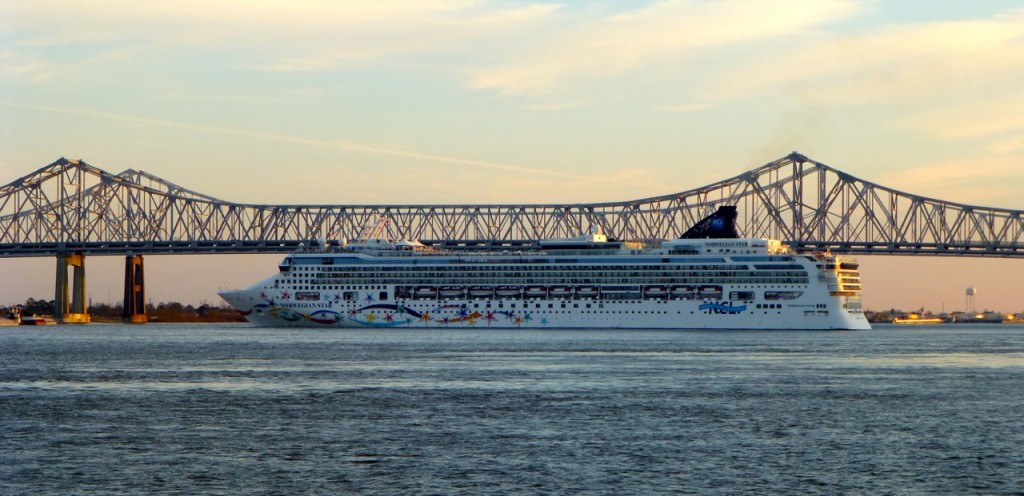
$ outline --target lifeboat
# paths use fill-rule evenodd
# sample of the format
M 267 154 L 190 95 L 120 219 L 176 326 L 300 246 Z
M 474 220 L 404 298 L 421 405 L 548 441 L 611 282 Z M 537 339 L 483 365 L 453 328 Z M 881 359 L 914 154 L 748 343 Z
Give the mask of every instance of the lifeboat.
M 573 292 L 572 287 L 562 286 L 555 286 L 550 289 L 549 293 L 551 297 L 560 298 L 567 298 L 572 296 Z
M 673 286 L 670 290 L 671 297 L 678 298 L 690 299 L 695 298 L 695 289 L 691 286 Z
M 668 293 L 666 288 L 662 286 L 646 286 L 643 291 L 645 297 L 650 298 L 660 298 L 665 297 Z
M 435 298 L 437 295 L 437 288 L 430 286 L 421 286 L 415 288 L 414 293 L 414 298 Z
M 581 298 L 593 298 L 598 296 L 600 292 L 598 287 L 594 286 L 581 286 L 576 289 L 576 295 Z
M 469 288 L 469 296 L 472 298 L 491 298 L 493 295 L 493 288 L 484 286 L 474 286 Z
M 521 288 L 518 286 L 500 286 L 496 288 L 496 293 L 499 298 L 519 298 L 521 295 Z
M 445 298 L 462 298 L 464 295 L 464 288 L 457 286 L 444 286 L 439 289 L 439 293 L 440 297 Z
M 547 296 L 547 288 L 543 286 L 527 286 L 524 290 L 524 297 L 529 298 L 542 298 Z
M 721 298 L 722 294 L 722 286 L 702 286 L 700 288 L 699 295 L 704 298 L 712 297 L 715 298 Z

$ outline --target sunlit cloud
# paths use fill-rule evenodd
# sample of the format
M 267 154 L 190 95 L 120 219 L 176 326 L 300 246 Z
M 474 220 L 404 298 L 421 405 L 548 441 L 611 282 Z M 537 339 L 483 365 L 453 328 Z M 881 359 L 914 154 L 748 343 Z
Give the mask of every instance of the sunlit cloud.
M 777 2 L 758 0 L 723 2 L 705 2 L 689 0 L 672 0 L 652 4 L 628 13 L 589 22 L 581 22 L 536 41 L 515 59 L 470 71 L 470 86 L 479 89 L 491 89 L 507 94 L 525 94 L 546 93 L 558 86 L 586 77 L 610 78 L 661 62 L 667 62 L 725 45 L 772 39 L 801 32 L 824 23 L 851 16 L 859 10 L 856 3 L 844 0 L 788 2 L 783 9 Z
M 987 149 L 991 152 L 998 155 L 1006 155 L 1018 153 L 1024 151 L 1024 130 L 1019 135 L 1004 139 L 998 139 L 993 141 L 988 144 Z
M 690 103 L 660 107 L 658 110 L 666 112 L 683 113 L 696 112 L 712 108 L 712 104 L 705 102 L 697 102 L 693 103 Z
M 913 114 L 904 119 L 903 124 L 912 128 L 923 130 L 941 139 L 968 139 L 996 135 L 1009 131 L 1024 134 L 1024 114 L 1021 110 L 1024 106 L 1024 91 L 1016 94 L 1006 95 L 998 95 L 994 98 L 983 95 L 970 102 L 957 105 L 948 105 L 943 108 Z
M 548 111 L 585 108 L 593 105 L 591 102 L 581 101 L 575 102 L 564 102 L 542 103 L 526 105 L 522 107 L 527 110 Z
M 269 104 L 278 105 L 293 104 L 304 96 L 295 92 L 290 92 L 283 94 L 279 94 L 274 97 L 262 96 L 257 97 L 239 93 L 230 94 L 215 92 L 208 89 L 199 90 L 187 89 L 176 89 L 164 92 L 155 96 L 155 101 L 186 102 L 221 103 L 227 102 L 245 104 Z
M 1001 208 L 1024 208 L 1024 203 L 1020 196 L 1020 185 L 1024 183 L 1024 170 L 1018 157 L 1005 157 L 977 155 L 968 157 L 960 157 L 940 162 L 932 162 L 913 167 L 904 167 L 884 174 L 873 181 L 883 185 L 893 187 L 908 193 L 960 203 Z
M 76 109 L 24 104 L 0 101 L 1 106 L 98 118 L 132 124 L 140 124 L 176 128 L 199 132 L 228 135 L 302 145 L 334 148 L 347 151 L 376 155 L 381 155 L 426 162 L 491 169 L 496 170 L 534 174 L 547 176 L 570 177 L 575 176 L 557 171 L 455 157 L 341 141 L 320 140 L 294 136 L 219 127 L 126 115 L 85 109 Z
M 251 66 L 254 70 L 266 72 L 306 72 L 319 71 L 331 68 L 334 61 L 324 58 L 310 58 L 306 57 L 287 60 L 276 60 L 266 64 L 258 63 Z
M 1024 11 L 1016 11 L 992 19 L 932 22 L 904 25 L 884 25 L 850 34 L 817 34 L 792 47 L 776 47 L 770 58 L 758 50 L 736 68 L 711 74 L 703 91 L 717 99 L 734 100 L 746 97 L 798 92 L 805 97 L 832 104 L 893 104 L 937 98 L 954 102 L 966 95 L 985 94 L 979 90 L 987 87 L 1000 91 L 1020 86 L 1013 83 L 1024 70 Z
M 24 80 L 35 83 L 45 82 L 55 79 L 60 73 L 59 67 L 34 54 L 26 54 L 7 49 L 0 49 L 0 76 L 4 79 Z
M 558 9 L 556 5 L 532 4 L 517 6 L 473 0 L 439 2 L 427 0 L 360 0 L 341 2 L 315 0 L 298 3 L 280 0 L 241 2 L 230 0 L 212 0 L 200 3 L 169 1 L 148 1 L 143 8 L 130 0 L 112 0 L 78 3 L 44 1 L 20 2 L 0 8 L 0 13 L 13 21 L 14 31 L 24 51 L 56 46 L 122 43 L 150 47 L 179 47 L 213 53 L 243 53 L 236 63 L 257 71 L 280 72 L 305 72 L 331 70 L 390 57 L 438 52 L 463 53 L 474 47 L 487 47 L 494 40 L 545 18 Z M 40 26 L 74 26 L 74 29 L 38 31 Z

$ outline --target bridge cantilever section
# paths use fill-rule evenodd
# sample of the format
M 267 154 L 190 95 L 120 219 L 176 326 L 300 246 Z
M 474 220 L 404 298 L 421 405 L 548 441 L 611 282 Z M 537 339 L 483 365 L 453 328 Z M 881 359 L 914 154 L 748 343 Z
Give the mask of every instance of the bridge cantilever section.
M 361 237 L 367 226 L 382 225 L 385 238 L 480 246 L 575 235 L 598 227 L 614 239 L 651 240 L 674 238 L 722 204 L 738 205 L 737 227 L 745 236 L 781 239 L 800 250 L 828 250 L 866 254 L 913 254 L 1024 257 L 1024 217 L 1022 211 L 962 204 L 910 194 L 863 180 L 795 152 L 729 179 L 679 193 L 628 201 L 578 204 L 422 205 L 265 205 L 234 203 L 192 191 L 134 168 L 115 175 L 81 161 L 63 158 L 0 188 L 0 257 L 49 256 L 64 252 L 89 254 L 282 253 L 320 243 Z

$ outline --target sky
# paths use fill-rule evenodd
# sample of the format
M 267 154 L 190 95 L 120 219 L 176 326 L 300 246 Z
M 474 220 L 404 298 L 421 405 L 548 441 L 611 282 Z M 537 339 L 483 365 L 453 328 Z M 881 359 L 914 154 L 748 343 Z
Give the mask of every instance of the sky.
M 8 183 L 62 157 L 79 158 L 113 173 L 138 168 L 187 188 L 230 201 L 261 204 L 560 203 L 628 200 L 684 191 L 730 177 L 796 151 L 863 179 L 915 194 L 976 205 L 1024 210 L 1024 1 L 684 0 L 523 2 L 511 0 L 204 1 L 200 2 L 103 0 L 72 2 L 0 1 L 0 185 Z M 860 256 L 867 308 L 963 310 L 966 286 L 977 287 L 977 307 L 1024 312 L 1023 260 Z M 147 296 L 152 302 L 218 303 L 217 288 L 247 286 L 274 272 L 278 255 L 152 256 L 146 259 Z M 53 259 L 0 259 L 0 305 L 53 296 Z M 86 263 L 89 296 L 96 302 L 117 302 L 121 294 L 123 259 L 92 256 Z

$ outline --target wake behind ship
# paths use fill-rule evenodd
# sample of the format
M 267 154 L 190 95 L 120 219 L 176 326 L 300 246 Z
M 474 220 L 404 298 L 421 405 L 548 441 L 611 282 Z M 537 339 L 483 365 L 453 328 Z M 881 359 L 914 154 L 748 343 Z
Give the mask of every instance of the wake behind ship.
M 417 242 L 371 239 L 323 250 L 293 253 L 282 260 L 278 273 L 246 289 L 223 291 L 218 294 L 254 324 L 264 326 L 322 327 L 419 327 L 716 329 L 870 329 L 861 307 L 861 285 L 855 259 L 831 254 L 797 255 L 779 241 L 736 236 L 736 207 L 722 207 L 678 238 L 653 247 L 613 240 L 598 232 L 574 238 L 538 241 L 532 248 L 479 250 L 438 249 Z

